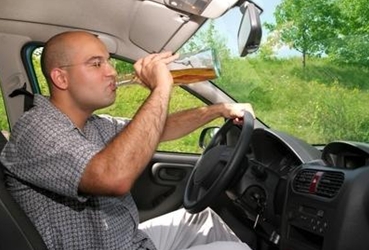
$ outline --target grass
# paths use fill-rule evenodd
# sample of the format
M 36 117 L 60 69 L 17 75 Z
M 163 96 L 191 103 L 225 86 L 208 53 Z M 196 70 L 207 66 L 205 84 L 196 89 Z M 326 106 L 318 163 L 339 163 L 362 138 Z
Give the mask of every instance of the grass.
M 274 128 L 291 133 L 313 144 L 320 144 L 339 139 L 364 141 L 369 142 L 369 114 L 366 107 L 369 102 L 369 69 L 342 65 L 333 65 L 326 59 L 313 59 L 309 60 L 306 68 L 302 68 L 300 59 L 292 59 L 264 61 L 256 59 L 241 60 L 225 63 L 225 72 L 229 72 L 218 82 L 220 86 L 234 93 L 237 100 L 242 101 L 250 101 L 253 105 L 257 114 L 266 124 L 270 124 Z M 235 89 L 231 89 L 227 82 L 237 85 Z M 242 87 L 243 91 L 234 91 Z

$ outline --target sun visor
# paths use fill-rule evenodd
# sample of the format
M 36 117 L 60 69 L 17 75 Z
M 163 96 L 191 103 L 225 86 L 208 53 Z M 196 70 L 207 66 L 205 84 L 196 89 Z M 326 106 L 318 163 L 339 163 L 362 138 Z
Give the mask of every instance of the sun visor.
M 117 53 L 117 47 L 118 49 L 117 41 L 115 40 L 110 36 L 108 36 L 104 34 L 99 34 L 98 37 L 105 45 L 106 46 L 109 53 L 113 54 Z
M 132 23 L 129 35 L 131 42 L 135 44 L 144 50 L 150 53 L 153 52 L 160 52 L 163 48 L 180 28 L 185 23 L 189 20 L 189 17 L 169 9 L 163 5 L 148 1 L 144 1 L 137 10 L 134 21 Z
M 222 15 L 229 9 L 236 4 L 238 0 L 164 0 L 165 4 L 170 7 L 178 10 L 182 12 L 196 15 L 201 16 L 207 18 L 216 18 Z

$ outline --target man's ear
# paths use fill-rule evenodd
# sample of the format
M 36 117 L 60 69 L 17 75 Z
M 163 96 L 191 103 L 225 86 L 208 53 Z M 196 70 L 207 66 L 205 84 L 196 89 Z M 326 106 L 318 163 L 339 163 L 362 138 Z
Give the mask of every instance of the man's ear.
M 55 86 L 56 87 L 63 90 L 67 88 L 68 86 L 68 80 L 66 74 L 68 73 L 64 70 L 59 68 L 55 68 L 50 72 L 50 76 L 52 80 L 52 81 Z

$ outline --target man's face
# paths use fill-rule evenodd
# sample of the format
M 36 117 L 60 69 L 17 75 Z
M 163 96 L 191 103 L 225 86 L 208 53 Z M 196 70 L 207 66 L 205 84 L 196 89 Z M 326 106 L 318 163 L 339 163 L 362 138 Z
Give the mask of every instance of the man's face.
M 116 95 L 116 87 L 115 83 L 116 79 L 116 71 L 113 66 L 109 63 L 109 54 L 104 44 L 98 39 L 92 36 L 81 36 L 77 41 L 73 41 L 72 53 L 70 55 L 71 59 L 71 64 L 64 67 L 67 72 L 68 82 L 69 80 L 68 89 L 69 93 L 77 106 L 78 107 L 88 112 L 92 112 L 98 109 L 106 107 L 110 105 L 115 101 Z

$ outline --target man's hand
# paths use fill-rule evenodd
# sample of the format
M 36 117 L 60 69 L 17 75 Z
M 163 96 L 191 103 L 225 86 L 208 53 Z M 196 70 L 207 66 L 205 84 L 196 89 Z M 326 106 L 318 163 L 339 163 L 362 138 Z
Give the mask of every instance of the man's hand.
M 151 90 L 152 90 L 159 86 L 169 85 L 172 86 L 173 82 L 173 78 L 167 66 L 170 63 L 178 58 L 179 54 L 172 54 L 172 52 L 163 52 L 159 53 L 151 54 L 145 57 L 138 60 L 134 65 L 135 70 L 137 76 L 143 84 Z
M 238 125 L 242 125 L 243 123 L 244 112 L 247 111 L 252 114 L 252 115 L 255 119 L 255 115 L 251 104 L 247 103 L 224 103 L 224 107 L 223 111 L 222 116 L 229 119 L 233 119 L 234 123 Z

